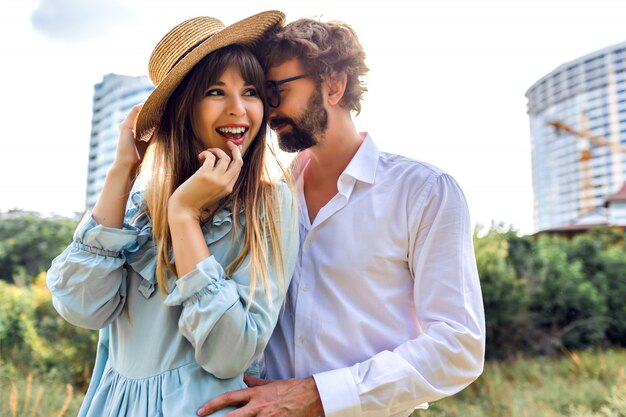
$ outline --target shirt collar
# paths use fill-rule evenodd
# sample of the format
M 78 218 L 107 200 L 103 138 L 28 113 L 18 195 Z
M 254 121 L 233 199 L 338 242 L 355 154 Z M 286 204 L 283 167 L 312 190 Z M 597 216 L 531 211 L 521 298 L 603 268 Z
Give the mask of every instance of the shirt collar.
M 346 168 L 340 176 L 340 178 L 347 175 L 356 180 L 371 184 L 375 182 L 375 177 L 380 151 L 368 133 L 366 133 L 364 140 Z M 309 162 L 310 158 L 306 150 L 299 153 L 292 163 L 292 176 L 297 182 L 301 182 L 301 175 Z
M 374 184 L 377 166 L 380 153 L 379 149 L 371 138 L 367 133 L 361 145 L 341 176 L 348 175 L 356 180 L 370 184 Z

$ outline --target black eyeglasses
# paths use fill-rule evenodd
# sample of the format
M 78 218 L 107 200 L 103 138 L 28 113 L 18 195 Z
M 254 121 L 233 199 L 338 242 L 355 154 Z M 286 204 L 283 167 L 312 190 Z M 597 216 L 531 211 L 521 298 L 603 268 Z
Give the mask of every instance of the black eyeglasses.
M 281 80 L 276 81 L 272 80 L 267 80 L 266 82 L 268 105 L 273 108 L 277 108 L 280 106 L 281 100 L 279 87 L 283 84 L 300 79 L 304 78 L 308 76 L 308 74 L 304 74 L 292 77 Z

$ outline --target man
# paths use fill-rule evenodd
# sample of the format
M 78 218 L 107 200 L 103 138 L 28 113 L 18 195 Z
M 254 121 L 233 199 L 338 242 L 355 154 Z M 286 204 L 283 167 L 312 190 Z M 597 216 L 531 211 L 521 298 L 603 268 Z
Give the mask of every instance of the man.
M 364 87 L 359 79 L 367 72 L 362 48 L 354 32 L 346 24 L 299 19 L 271 36 L 264 48 L 271 108 L 270 125 L 276 131 L 281 149 L 299 152 L 293 168 L 300 208 L 301 252 L 282 315 L 265 353 L 266 375 L 275 382 L 247 377 L 248 389 L 225 394 L 210 401 L 198 413 L 203 416 L 230 403 L 243 406 L 227 416 L 271 415 L 294 416 L 408 416 L 416 408 L 460 391 L 481 374 L 484 361 L 484 316 L 478 275 L 476 268 L 468 210 L 461 189 L 451 177 L 431 165 L 379 151 L 369 134 L 357 132 L 350 111 L 359 112 Z M 407 123 L 407 140 L 416 140 L 410 124 L 384 114 L 389 123 Z

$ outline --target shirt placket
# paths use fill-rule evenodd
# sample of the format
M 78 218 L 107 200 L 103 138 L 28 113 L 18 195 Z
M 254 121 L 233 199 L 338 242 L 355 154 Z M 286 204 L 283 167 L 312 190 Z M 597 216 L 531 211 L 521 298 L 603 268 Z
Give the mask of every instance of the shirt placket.
M 301 235 L 303 239 L 301 247 L 301 266 L 297 297 L 297 303 L 294 313 L 294 357 L 296 377 L 307 377 L 313 373 L 312 365 L 318 363 L 317 347 L 315 342 L 316 334 L 315 324 L 319 321 L 315 314 L 315 301 L 318 296 L 316 292 L 316 281 L 318 277 L 315 259 L 314 244 L 319 228 L 328 227 L 328 222 L 333 215 L 347 204 L 348 196 L 340 192 L 331 199 L 320 211 L 312 225 L 308 221 L 308 213 L 303 209 L 305 218 L 301 218 Z M 303 197 L 300 204 L 306 204 Z

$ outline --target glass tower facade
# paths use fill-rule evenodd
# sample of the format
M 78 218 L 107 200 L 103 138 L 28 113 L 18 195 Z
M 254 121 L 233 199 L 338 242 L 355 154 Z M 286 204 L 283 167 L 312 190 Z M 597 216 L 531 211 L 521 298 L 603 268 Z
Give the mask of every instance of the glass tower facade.
M 562 65 L 536 82 L 526 93 L 528 114 L 530 119 L 534 204 L 534 224 L 536 231 L 568 226 L 582 217 L 601 213 L 605 199 L 619 190 L 626 179 L 626 56 L 626 42 L 598 51 Z
M 106 74 L 101 82 L 95 85 L 94 90 L 92 127 L 91 132 L 86 193 L 86 208 L 90 210 L 94 206 L 101 191 L 107 171 L 114 160 L 118 138 L 118 127 L 133 106 L 144 101 L 155 87 L 147 76 L 135 77 L 113 74 Z

